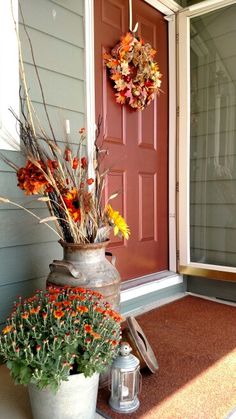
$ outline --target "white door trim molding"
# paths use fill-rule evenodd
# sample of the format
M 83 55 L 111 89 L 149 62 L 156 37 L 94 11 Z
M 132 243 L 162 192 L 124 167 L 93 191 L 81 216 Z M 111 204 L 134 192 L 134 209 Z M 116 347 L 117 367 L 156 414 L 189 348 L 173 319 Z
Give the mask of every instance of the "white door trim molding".
M 198 3 L 188 7 L 181 10 L 180 11 L 185 13 L 187 15 L 185 16 L 190 16 L 192 17 L 207 13 L 232 4 L 236 2 L 233 0 L 205 0 Z
M 154 8 L 162 13 L 167 16 L 177 12 L 181 10 L 182 8 L 179 4 L 172 0 L 145 0 L 145 2 L 146 2 L 152 6 Z
M 169 204 L 169 270 L 176 272 L 177 270 L 177 260 L 176 253 L 177 246 L 176 227 L 177 222 L 176 211 L 176 152 L 177 154 L 176 145 L 176 108 L 177 104 L 176 91 L 176 19 L 175 15 L 171 15 L 168 19 L 168 33 L 169 77 L 169 182 L 168 186 L 169 190 L 168 192 Z
M 95 75 L 94 52 L 95 52 L 94 45 L 94 0 L 84 0 L 85 14 L 85 88 L 86 110 L 86 120 L 87 142 L 88 171 L 88 176 L 93 178 L 94 176 L 93 159 L 94 161 L 94 145 L 96 129 L 95 112 Z
M 176 74 L 177 70 L 176 63 L 176 17 L 175 13 L 183 8 L 172 0 L 145 0 L 145 2 L 149 4 L 157 10 L 164 14 L 168 23 L 168 49 L 169 71 L 169 157 L 169 182 L 168 186 L 169 212 L 169 270 L 175 272 L 177 271 L 176 249 L 177 247 L 176 226 L 177 222 L 176 215 L 176 152 L 177 154 L 176 145 L 176 109 L 177 105 L 176 90 Z
M 178 121 L 178 179 L 179 185 L 178 218 L 178 233 L 180 265 L 187 265 L 190 261 L 190 237 L 189 227 L 190 223 L 189 210 L 189 204 L 190 200 L 189 195 L 189 188 L 190 144 L 190 73 L 189 69 L 190 51 L 190 46 L 189 27 L 190 23 L 189 18 L 186 18 L 186 13 L 180 13 L 178 17 L 178 101 L 179 116 Z

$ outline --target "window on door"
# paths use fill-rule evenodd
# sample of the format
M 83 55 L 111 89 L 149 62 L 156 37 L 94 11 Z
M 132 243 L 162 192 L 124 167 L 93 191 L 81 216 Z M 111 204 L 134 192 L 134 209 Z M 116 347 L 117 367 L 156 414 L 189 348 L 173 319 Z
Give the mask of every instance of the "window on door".
M 236 45 L 235 41 L 236 29 L 236 1 L 216 1 L 215 6 L 190 9 L 181 15 L 179 28 L 180 34 L 180 61 L 179 74 L 181 86 L 180 93 L 180 110 L 179 133 L 180 164 L 179 168 L 180 176 L 180 226 L 179 230 L 180 244 L 180 261 L 182 272 L 206 275 L 210 276 L 210 271 L 222 271 L 223 277 L 227 271 L 232 273 L 231 279 L 236 275 L 236 121 Z

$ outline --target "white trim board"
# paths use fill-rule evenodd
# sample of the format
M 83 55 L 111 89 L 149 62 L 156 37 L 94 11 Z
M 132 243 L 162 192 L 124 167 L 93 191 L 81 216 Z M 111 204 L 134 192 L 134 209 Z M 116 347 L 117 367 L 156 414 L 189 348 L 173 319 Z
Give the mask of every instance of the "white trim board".
M 13 109 L 16 115 L 19 115 L 19 62 L 18 45 L 14 22 L 18 22 L 18 0 L 12 0 L 12 10 L 11 7 L 11 1 L 6 1 L 0 0 L 0 49 L 1 55 L 0 78 L 0 150 L 16 150 L 16 145 L 21 142 L 17 133 L 17 126 L 16 121 L 9 108 Z
M 175 12 L 179 12 L 177 11 L 182 10 L 182 8 L 179 4 L 172 0 L 145 0 L 145 2 L 146 2 L 152 6 L 154 8 L 162 13 L 166 15 L 170 15 L 174 13 Z
M 183 9 L 181 10 L 185 13 L 187 13 L 187 16 L 192 16 L 190 17 L 196 16 L 216 10 L 230 5 L 235 3 L 235 0 L 205 0 L 198 3 L 197 3 Z
M 87 0 L 84 2 L 85 12 L 85 29 L 84 27 L 85 35 L 85 78 L 86 82 L 85 86 L 86 102 L 86 122 L 87 142 L 88 172 L 88 177 L 94 178 L 94 168 L 93 164 L 94 158 L 94 147 L 96 127 L 95 114 L 95 81 L 94 46 L 94 0 Z

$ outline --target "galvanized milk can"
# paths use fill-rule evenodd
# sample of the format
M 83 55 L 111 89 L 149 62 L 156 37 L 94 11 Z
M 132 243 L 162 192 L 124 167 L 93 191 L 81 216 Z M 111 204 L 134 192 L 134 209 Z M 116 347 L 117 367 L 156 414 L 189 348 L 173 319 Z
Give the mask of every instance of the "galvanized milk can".
M 115 267 L 115 257 L 110 253 L 105 251 L 109 243 L 109 241 L 99 243 L 77 244 L 60 241 L 59 242 L 63 248 L 64 255 L 62 260 L 55 260 L 49 265 L 50 269 L 50 272 L 47 279 L 47 285 L 62 286 L 82 287 L 91 289 L 100 292 L 108 302 L 112 305 L 115 310 L 119 311 L 120 295 L 120 285 L 121 279 L 119 273 Z M 106 256 L 106 255 L 112 257 L 110 263 Z

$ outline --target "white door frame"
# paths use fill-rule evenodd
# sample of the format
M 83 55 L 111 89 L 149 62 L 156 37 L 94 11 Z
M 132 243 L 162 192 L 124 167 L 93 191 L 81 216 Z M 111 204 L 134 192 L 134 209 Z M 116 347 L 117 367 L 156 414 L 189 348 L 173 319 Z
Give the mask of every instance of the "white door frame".
M 95 54 L 94 43 L 94 0 L 84 0 L 84 20 L 85 42 L 85 89 L 86 111 L 86 120 L 87 142 L 88 170 L 88 177 L 94 177 L 93 161 L 94 145 L 96 129 L 95 110 L 95 67 L 94 58 Z
M 176 167 L 176 28 L 175 12 L 181 9 L 173 0 L 144 0 L 157 10 L 165 14 L 168 24 L 169 46 L 169 271 L 176 272 L 177 268 L 176 257 Z M 85 89 L 86 99 L 87 143 L 87 150 L 90 163 L 89 168 L 91 177 L 93 172 L 92 166 L 96 123 L 95 118 L 95 101 L 94 58 L 95 51 L 94 46 L 94 0 L 85 0 L 85 51 L 86 73 L 86 91 Z

